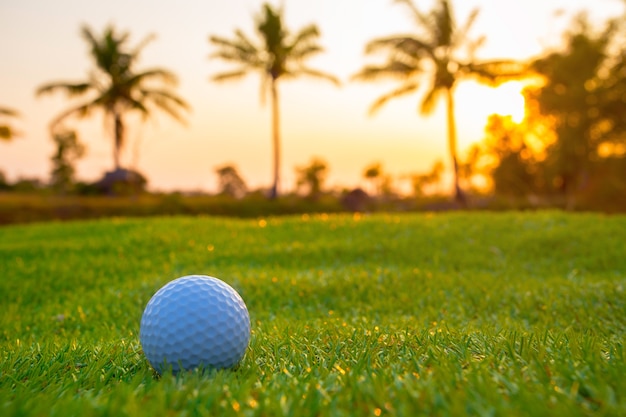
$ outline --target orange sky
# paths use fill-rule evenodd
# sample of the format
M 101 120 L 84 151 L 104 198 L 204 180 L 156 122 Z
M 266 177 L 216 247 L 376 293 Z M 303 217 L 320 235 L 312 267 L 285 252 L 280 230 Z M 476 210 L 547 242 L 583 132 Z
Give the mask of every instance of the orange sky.
M 20 176 L 48 179 L 53 146 L 46 129 L 50 120 L 71 104 L 62 94 L 35 99 L 34 90 L 47 81 L 86 79 L 90 64 L 85 44 L 79 35 L 80 24 L 88 23 L 98 34 L 108 22 L 131 32 L 131 46 L 153 32 L 158 38 L 145 48 L 137 69 L 159 66 L 172 70 L 180 77 L 179 94 L 193 106 L 185 127 L 162 117 L 128 127 L 128 143 L 122 161 L 146 174 L 153 189 L 212 190 L 216 186 L 215 166 L 234 162 L 251 187 L 268 186 L 271 182 L 270 107 L 260 105 L 258 76 L 252 75 L 242 81 L 214 84 L 208 77 L 229 67 L 208 57 L 212 50 L 207 38 L 214 34 L 230 37 L 236 27 L 252 35 L 252 15 L 260 9 L 261 0 L 206 1 L 95 0 L 25 0 L 0 2 L 0 49 L 4 58 L 0 70 L 0 105 L 18 110 L 22 117 L 13 123 L 23 134 L 11 143 L 0 143 L 0 167 L 12 181 Z M 294 166 L 306 164 L 314 155 L 326 159 L 330 167 L 328 186 L 360 184 L 364 166 L 379 160 L 388 172 L 395 176 L 427 170 L 437 158 L 448 162 L 443 105 L 427 118 L 417 114 L 419 95 L 391 102 L 372 118 L 366 113 L 373 100 L 393 87 L 393 83 L 368 84 L 349 82 L 349 77 L 373 59 L 363 56 L 364 44 L 376 37 L 411 31 L 413 25 L 405 9 L 391 0 L 318 0 L 314 2 L 283 0 L 287 27 L 298 29 L 309 22 L 317 24 L 322 34 L 320 41 L 327 51 L 311 61 L 310 65 L 336 75 L 345 82 L 341 88 L 317 80 L 303 79 L 281 83 L 283 155 L 283 190 L 293 189 Z M 597 20 L 624 13 L 621 0 L 456 0 L 456 12 L 461 22 L 476 5 L 482 10 L 471 34 L 489 38 L 480 53 L 481 58 L 526 58 L 558 44 L 560 34 L 575 13 L 586 8 Z M 460 150 L 480 139 L 487 116 L 492 113 L 519 113 L 521 108 L 520 84 L 507 84 L 496 90 L 469 83 L 457 87 L 457 112 Z M 97 115 L 90 121 L 72 122 L 89 152 L 77 165 L 79 178 L 93 181 L 112 166 L 112 141 L 103 128 L 102 116 Z M 431 1 L 418 1 L 425 11 Z M 555 16 L 554 11 L 561 9 L 566 13 Z

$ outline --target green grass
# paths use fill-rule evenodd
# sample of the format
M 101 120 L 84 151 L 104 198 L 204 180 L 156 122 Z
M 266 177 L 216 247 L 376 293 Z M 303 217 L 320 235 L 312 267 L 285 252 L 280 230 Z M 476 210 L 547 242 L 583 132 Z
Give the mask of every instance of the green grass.
M 8 226 L 0 229 L 0 355 L 0 416 L 210 416 L 225 415 L 270 416 L 472 415 L 527 416 L 626 415 L 626 216 L 549 213 L 467 213 L 353 216 L 339 215 L 237 220 L 200 217 L 124 219 Z M 208 274 L 224 279 L 241 293 L 250 311 L 253 332 L 249 350 L 237 370 L 196 372 L 156 377 L 144 358 L 138 340 L 139 322 L 144 306 L 155 291 L 171 279 L 188 274 Z

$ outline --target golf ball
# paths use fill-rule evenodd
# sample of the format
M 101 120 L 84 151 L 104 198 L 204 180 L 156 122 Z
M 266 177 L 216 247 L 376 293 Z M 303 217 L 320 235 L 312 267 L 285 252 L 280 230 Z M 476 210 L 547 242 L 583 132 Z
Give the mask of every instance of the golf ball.
M 206 368 L 230 368 L 240 362 L 244 355 L 250 339 L 250 322 L 247 307 L 239 294 L 230 286 L 217 278 L 201 275 L 190 275 L 173 280 L 157 291 L 149 301 L 141 318 L 139 338 L 144 354 L 154 369 L 160 373 L 169 366 L 175 374 L 181 370 L 189 370 L 202 366 Z

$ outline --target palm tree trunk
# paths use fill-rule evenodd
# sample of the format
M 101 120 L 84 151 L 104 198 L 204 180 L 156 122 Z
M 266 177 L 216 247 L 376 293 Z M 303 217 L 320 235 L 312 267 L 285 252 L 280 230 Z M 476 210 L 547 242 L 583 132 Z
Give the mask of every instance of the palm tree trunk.
M 119 170 L 121 168 L 120 161 L 120 157 L 121 151 L 124 141 L 124 127 L 122 118 L 120 113 L 113 111 L 114 131 L 114 162 L 115 170 Z
M 459 168 L 457 152 L 457 142 L 456 127 L 454 109 L 454 105 L 453 88 L 451 87 L 446 89 L 447 117 L 448 138 L 449 150 L 453 165 L 454 175 L 455 200 L 461 207 L 466 207 L 467 203 L 465 194 L 462 190 L 459 183 Z
M 271 85 L 272 124 L 273 146 L 273 183 L 270 194 L 270 199 L 276 199 L 278 196 L 278 189 L 280 174 L 279 176 L 280 162 L 280 139 L 279 108 L 278 97 L 277 82 L 276 78 L 272 78 Z

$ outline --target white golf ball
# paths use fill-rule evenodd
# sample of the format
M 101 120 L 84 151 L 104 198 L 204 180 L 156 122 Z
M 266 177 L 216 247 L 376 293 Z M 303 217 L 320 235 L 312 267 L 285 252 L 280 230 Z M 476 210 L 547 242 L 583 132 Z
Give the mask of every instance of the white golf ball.
M 157 291 L 148 303 L 141 318 L 139 338 L 144 354 L 154 369 L 159 373 L 171 366 L 174 373 L 184 370 L 190 370 L 201 366 L 207 368 L 231 368 L 240 362 L 244 355 L 250 339 L 250 321 L 247 307 L 239 294 L 230 286 L 217 278 L 200 275 L 190 275 L 173 280 Z

